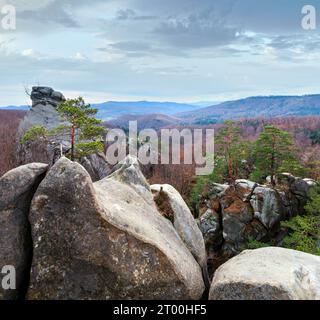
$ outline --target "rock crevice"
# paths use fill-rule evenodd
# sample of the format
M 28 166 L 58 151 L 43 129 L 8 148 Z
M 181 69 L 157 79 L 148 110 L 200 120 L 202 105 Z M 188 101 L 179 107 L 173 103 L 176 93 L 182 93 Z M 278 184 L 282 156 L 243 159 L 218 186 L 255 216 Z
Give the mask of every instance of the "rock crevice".
M 44 164 L 36 163 L 26 165 L 10 171 L 0 178 L 0 266 L 11 265 L 15 267 L 16 271 L 16 290 L 4 290 L 0 288 L 0 299 L 24 299 L 29 283 L 29 279 L 33 250 L 33 246 L 31 232 L 31 228 L 28 217 L 32 199 L 40 183 L 45 177 L 48 166 Z

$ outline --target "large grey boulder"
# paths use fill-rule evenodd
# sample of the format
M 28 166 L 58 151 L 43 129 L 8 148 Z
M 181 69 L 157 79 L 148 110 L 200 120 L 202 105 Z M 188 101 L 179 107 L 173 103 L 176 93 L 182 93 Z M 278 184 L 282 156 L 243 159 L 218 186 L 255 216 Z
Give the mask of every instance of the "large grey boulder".
M 143 186 L 137 181 L 137 188 L 133 186 L 133 180 L 125 178 L 121 179 L 119 174 L 113 175 L 93 184 L 91 178 L 81 165 L 62 158 L 54 165 L 40 185 L 32 202 L 30 217 L 34 247 L 30 284 L 27 299 L 199 299 L 205 290 L 200 267 L 170 222 L 161 216 L 159 212 L 139 192 Z M 141 174 L 131 172 L 135 177 Z
M 44 164 L 34 163 L 33 164 L 25 165 L 7 172 L 4 176 L 0 178 L 0 268 L 9 265 L 13 266 L 16 271 L 16 290 L 4 290 L 0 285 L 0 300 L 5 299 L 18 299 L 24 296 L 29 276 L 32 253 L 32 246 L 30 226 L 28 220 L 28 215 L 31 201 L 36 188 L 44 177 L 48 166 Z
M 199 225 L 205 239 L 206 247 L 209 258 L 209 265 L 213 259 L 219 262 L 232 257 L 238 254 L 247 247 L 253 240 L 267 242 L 280 246 L 287 232 L 281 229 L 281 221 L 289 219 L 305 212 L 304 207 L 308 200 L 309 189 L 317 184 L 311 179 L 303 179 L 295 177 L 290 174 L 282 174 L 276 176 L 276 188 L 271 188 L 269 184 L 263 185 L 244 179 L 240 179 L 229 185 L 225 184 L 208 183 L 201 196 Z M 216 261 L 213 266 L 217 266 Z
M 320 300 L 320 257 L 292 250 L 273 247 L 254 250 L 248 250 L 244 251 L 239 255 L 233 258 L 218 268 L 213 279 L 210 291 L 209 299 L 214 300 Z
M 167 184 L 161 185 L 152 185 L 151 189 L 156 195 L 160 193 L 164 193 L 167 197 L 169 203 L 168 203 L 173 214 L 173 225 L 180 237 L 184 242 L 189 250 L 203 268 L 206 268 L 206 251 L 203 236 L 192 214 L 179 192 L 175 188 Z

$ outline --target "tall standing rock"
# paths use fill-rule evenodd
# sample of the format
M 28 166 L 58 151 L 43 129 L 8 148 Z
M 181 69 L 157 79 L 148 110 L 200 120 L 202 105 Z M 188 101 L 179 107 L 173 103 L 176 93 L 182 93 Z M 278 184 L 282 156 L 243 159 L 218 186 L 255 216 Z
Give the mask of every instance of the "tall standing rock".
M 55 146 L 49 145 L 44 141 L 29 142 L 21 146 L 20 141 L 27 130 L 34 126 L 41 126 L 51 130 L 57 127 L 63 123 L 56 110 L 56 109 L 61 102 L 65 101 L 65 98 L 62 93 L 55 91 L 51 88 L 47 87 L 33 87 L 31 93 L 32 107 L 26 114 L 19 126 L 17 140 L 17 164 L 19 165 L 34 162 L 44 162 L 49 164 L 52 163 L 54 156 L 54 152 Z M 58 143 L 63 142 L 63 138 L 56 142 Z
M 93 184 L 87 172 L 78 164 L 62 158 L 52 168 L 39 187 L 33 200 L 30 215 L 34 250 L 28 299 L 199 299 L 203 292 L 204 286 L 200 267 L 171 224 L 156 211 L 155 206 L 150 205 L 130 184 L 110 177 Z
M 52 165 L 60 156 L 60 144 L 62 145 L 64 152 L 68 152 L 71 148 L 70 136 L 69 132 L 60 133 L 59 136 L 55 137 L 54 142 L 50 144 L 46 141 L 39 140 L 28 142 L 22 146 L 20 143 L 21 139 L 27 130 L 34 126 L 40 126 L 50 130 L 54 129 L 61 125 L 65 124 L 56 110 L 60 103 L 66 100 L 62 93 L 56 91 L 49 87 L 33 87 L 31 95 L 32 107 L 21 122 L 18 130 L 17 143 L 17 164 L 20 165 L 33 162 L 43 162 Z M 97 153 L 81 158 L 79 161 L 89 173 L 93 181 L 97 181 L 109 175 L 110 169 L 105 156 L 103 153 Z
M 14 299 L 23 298 L 27 288 L 29 276 L 32 253 L 32 249 L 31 232 L 28 217 L 31 200 L 37 187 L 43 178 L 47 169 L 47 165 L 38 163 L 26 165 L 10 171 L 0 178 L 0 267 L 8 265 L 15 267 L 16 273 L 16 290 L 3 290 L 0 286 L 0 299 Z
M 31 94 L 32 106 L 21 123 L 19 127 L 19 132 L 21 133 L 26 131 L 35 125 L 41 126 L 45 127 L 50 130 L 55 128 L 61 124 L 61 120 L 56 110 L 56 109 L 61 102 L 65 101 L 65 98 L 62 93 L 55 91 L 51 88 L 47 87 L 33 87 Z

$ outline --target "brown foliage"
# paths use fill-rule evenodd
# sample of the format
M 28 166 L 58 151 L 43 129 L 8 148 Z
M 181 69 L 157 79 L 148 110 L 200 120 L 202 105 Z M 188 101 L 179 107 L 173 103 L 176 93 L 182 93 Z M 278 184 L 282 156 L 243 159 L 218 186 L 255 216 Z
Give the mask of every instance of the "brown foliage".
M 245 140 L 255 141 L 263 130 L 265 125 L 274 125 L 282 130 L 288 131 L 293 135 L 298 154 L 302 163 L 305 167 L 310 169 L 308 175 L 312 179 L 320 180 L 320 145 L 313 145 L 311 141 L 304 132 L 304 129 L 312 130 L 316 130 L 320 129 L 320 117 L 316 116 L 309 116 L 307 117 L 294 117 L 267 119 L 263 118 L 237 120 L 237 123 L 241 129 L 241 138 Z M 167 165 L 153 165 L 147 175 L 151 184 L 170 184 L 176 188 L 182 195 L 187 200 L 193 185 L 195 172 L 195 165 L 175 165 L 171 164 Z M 215 124 L 203 126 L 198 125 L 194 126 L 178 127 L 177 129 L 181 130 L 185 128 L 193 129 L 198 128 L 206 129 L 207 128 L 213 128 L 218 131 L 222 126 L 222 124 Z M 205 144 L 203 140 L 203 149 L 205 148 Z M 180 162 L 183 163 L 183 156 Z M 181 150 L 181 156 L 184 153 Z
M 186 201 L 192 189 L 195 172 L 195 166 L 182 164 L 178 165 L 168 164 L 170 165 L 163 165 L 159 164 L 152 167 L 152 174 L 149 180 L 150 184 L 169 184 L 173 186 L 182 196 Z
M 0 110 L 0 177 L 6 172 L 10 170 L 15 167 L 16 136 L 18 127 L 20 122 L 25 115 L 25 111 Z
M 169 198 L 167 194 L 161 189 L 160 192 L 155 192 L 154 195 L 154 200 L 160 213 L 167 219 L 173 223 L 174 223 L 174 212 L 170 204 Z

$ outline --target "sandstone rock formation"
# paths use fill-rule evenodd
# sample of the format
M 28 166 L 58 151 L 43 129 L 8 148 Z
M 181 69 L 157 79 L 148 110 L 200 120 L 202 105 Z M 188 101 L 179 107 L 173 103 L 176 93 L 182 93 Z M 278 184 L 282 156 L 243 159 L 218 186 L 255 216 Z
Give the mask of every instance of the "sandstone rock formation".
M 69 133 L 60 134 L 60 135 L 56 137 L 54 142 L 49 144 L 47 141 L 41 141 L 29 142 L 23 146 L 19 143 L 25 132 L 33 126 L 41 126 L 51 130 L 61 125 L 65 124 L 57 112 L 56 109 L 61 102 L 65 101 L 65 98 L 62 93 L 55 91 L 51 88 L 47 87 L 33 87 L 31 95 L 32 107 L 27 113 L 19 127 L 17 139 L 17 164 L 20 165 L 33 162 L 43 162 L 52 165 L 60 156 L 60 146 L 61 144 L 64 152 L 68 152 L 71 147 L 69 140 L 68 142 Z M 79 161 L 89 173 L 94 182 L 104 178 L 109 174 L 110 168 L 103 153 L 98 153 L 83 158 Z
M 54 91 L 52 88 L 46 87 L 33 87 L 31 94 L 32 106 L 21 122 L 19 126 L 17 140 L 17 164 L 20 165 L 33 162 L 42 162 L 50 164 L 52 163 L 55 156 L 55 150 L 58 146 L 60 150 L 60 142 L 64 145 L 64 149 L 68 149 L 71 147 L 63 143 L 63 137 L 57 141 L 56 145 L 48 145 L 46 141 L 29 142 L 25 145 L 20 144 L 21 139 L 27 130 L 34 126 L 41 126 L 51 130 L 62 124 L 62 122 L 56 110 L 57 106 L 62 102 L 65 101 L 65 97 L 59 92 Z
M 320 257 L 292 250 L 274 247 L 254 250 L 248 250 L 244 251 L 221 266 L 216 272 L 212 282 L 209 299 L 214 300 L 320 300 Z
M 209 185 L 203 201 L 201 215 L 199 221 L 200 228 L 204 236 L 209 257 L 217 254 L 228 259 L 242 251 L 249 240 L 265 240 L 276 235 L 279 230 L 280 222 L 287 219 L 304 212 L 304 207 L 307 201 L 309 189 L 317 183 L 309 179 L 303 179 L 287 174 L 277 176 L 278 190 L 265 185 L 261 185 L 247 180 L 237 180 L 234 185 L 224 185 L 212 183 Z
M 31 93 L 32 107 L 26 115 L 24 119 L 21 123 L 19 127 L 19 133 L 24 132 L 31 128 L 32 126 L 36 125 L 45 127 L 50 130 L 55 128 L 61 124 L 61 120 L 58 115 L 56 111 L 57 106 L 62 102 L 66 100 L 62 93 L 55 91 L 51 88 L 47 87 L 33 87 Z
M 46 164 L 34 163 L 17 168 L 0 177 L 0 265 L 14 265 L 17 272 L 17 290 L 0 290 L 0 299 L 102 299 L 200 299 L 204 293 L 206 275 L 201 273 L 207 263 L 202 236 L 187 206 L 177 191 L 169 185 L 154 185 L 150 187 L 140 170 L 139 161 L 129 155 L 106 178 L 94 183 L 84 167 L 63 157 L 50 170 Z M 227 258 L 236 254 L 241 248 L 240 244 L 247 240 L 249 236 L 258 239 L 271 232 L 277 223 L 271 223 L 276 215 L 263 214 L 265 207 L 277 208 L 274 202 L 279 206 L 279 217 L 286 217 L 288 211 L 282 201 L 286 200 L 291 205 L 302 204 L 310 186 L 314 185 L 314 181 L 298 179 L 294 181 L 285 174 L 281 183 L 282 189 L 276 197 L 271 196 L 267 187 L 244 180 L 238 180 L 234 186 L 224 185 L 214 185 L 209 188 L 205 211 L 200 220 L 200 226 L 205 236 L 206 244 L 210 243 L 217 250 L 222 250 Z M 320 258 L 300 252 L 273 247 L 244 252 L 224 264 L 215 272 L 210 291 L 210 299 L 320 299 Z M 292 204 L 295 195 L 302 197 Z
M 29 218 L 32 228 L 32 236 L 34 248 L 30 282 L 27 298 L 32 299 L 199 299 L 204 291 L 204 285 L 200 267 L 170 222 L 163 217 L 149 201 L 150 196 L 140 196 L 143 193 L 152 195 L 144 181 L 136 178 L 142 175 L 129 159 L 110 176 L 94 184 L 83 167 L 62 157 L 51 169 L 40 185 L 33 199 Z
M 34 163 L 17 168 L 6 173 L 0 180 L 0 264 L 1 268 L 6 265 L 10 265 L 16 267 L 16 290 L 3 290 L 0 285 L 0 300 L 5 299 L 14 299 L 23 298 L 28 283 L 32 252 L 32 244 L 30 227 L 28 218 L 30 203 L 38 185 L 44 177 L 48 166 L 44 164 Z

